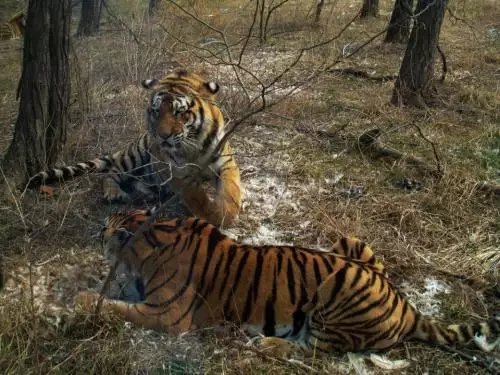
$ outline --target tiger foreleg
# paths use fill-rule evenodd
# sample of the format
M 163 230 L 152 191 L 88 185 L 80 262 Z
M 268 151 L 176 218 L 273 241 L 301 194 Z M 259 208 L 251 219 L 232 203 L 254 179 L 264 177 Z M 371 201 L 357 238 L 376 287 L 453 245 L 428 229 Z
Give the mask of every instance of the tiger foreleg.
M 233 224 L 239 213 L 241 205 L 241 195 L 240 174 L 237 166 L 233 161 L 234 165 L 233 165 L 222 170 L 220 174 L 220 181 L 218 181 L 217 188 L 216 204 L 217 208 L 216 211 L 219 217 L 220 223 L 227 226 Z
M 116 316 L 123 320 L 128 321 L 138 326 L 146 328 L 160 330 L 171 333 L 177 333 L 184 332 L 192 328 L 192 318 L 191 314 L 181 317 L 181 307 L 175 303 L 171 304 L 166 311 L 162 311 L 145 303 L 137 303 L 133 304 L 117 300 L 112 300 L 104 298 L 99 313 L 104 320 L 109 320 L 112 316 Z M 77 310 L 87 313 L 94 313 L 95 311 L 100 294 L 95 292 L 87 291 L 83 291 L 77 296 L 76 305 Z
M 214 225 L 219 226 L 224 222 L 225 223 L 223 211 L 220 208 L 218 202 L 211 201 L 206 191 L 196 184 L 196 182 L 186 182 L 179 179 L 173 179 L 170 183 L 170 185 L 174 191 L 179 192 L 182 196 L 185 204 L 189 210 L 193 215 L 204 219 Z
M 120 172 L 116 170 L 111 170 L 105 178 L 103 182 L 103 196 L 106 201 L 125 201 L 129 199 L 129 195 L 124 191 L 122 190 L 120 185 L 122 182 L 123 178 L 120 173 Z
M 239 202 L 234 200 L 231 194 L 233 191 L 225 187 L 220 188 L 222 191 L 218 192 L 215 201 L 210 200 L 206 192 L 200 188 L 191 186 L 183 188 L 183 198 L 186 205 L 193 214 L 206 220 L 212 224 L 221 227 L 233 224 L 239 212 Z M 239 186 L 237 190 L 239 193 Z

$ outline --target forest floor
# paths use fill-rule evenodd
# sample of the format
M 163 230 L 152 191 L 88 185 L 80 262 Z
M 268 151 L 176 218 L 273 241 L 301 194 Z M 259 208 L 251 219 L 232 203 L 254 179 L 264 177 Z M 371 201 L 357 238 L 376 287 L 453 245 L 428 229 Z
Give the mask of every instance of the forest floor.
M 353 235 L 369 243 L 386 266 L 390 278 L 422 313 L 449 322 L 474 322 L 486 319 L 500 309 L 500 197 L 481 191 L 481 181 L 500 184 L 500 10 L 494 0 L 472 0 L 452 4 L 453 13 L 446 13 L 440 41 L 449 68 L 444 82 L 438 82 L 435 104 L 426 109 L 400 108 L 390 104 L 394 81 L 357 77 L 334 71 L 318 73 L 324 64 L 339 60 L 333 69 L 348 68 L 366 72 L 373 77 L 397 74 L 406 46 L 383 44 L 383 34 L 393 4 L 382 0 L 379 18 L 355 21 L 339 37 L 325 45 L 305 52 L 300 61 L 288 69 L 301 49 L 335 36 L 357 13 L 359 4 L 328 2 L 319 25 L 312 26 L 312 1 L 289 1 L 271 18 L 269 34 L 262 45 L 254 36 L 246 48 L 241 65 L 265 83 L 287 70 L 267 100 L 279 102 L 241 123 L 230 140 L 242 173 L 246 197 L 237 225 L 224 231 L 238 240 L 256 244 L 290 244 L 327 249 L 339 235 Z M 0 235 L 4 288 L 0 295 L 0 373 L 123 373 L 158 374 L 218 373 L 441 374 L 487 374 L 484 367 L 500 360 L 499 350 L 485 355 L 471 347 L 453 353 L 418 343 L 406 343 L 381 353 L 394 369 L 389 371 L 371 353 L 282 358 L 263 351 L 237 328 L 229 334 L 209 329 L 175 336 L 139 329 L 121 321 L 101 322 L 74 313 L 74 298 L 80 290 L 99 289 L 108 272 L 98 244 L 98 232 L 106 215 L 124 206 L 102 204 L 100 176 L 89 176 L 58 187 L 54 196 L 46 198 L 34 191 L 20 192 L 6 179 L 2 184 Z M 108 2 L 112 15 L 104 16 L 102 28 L 97 37 L 74 39 L 71 53 L 72 91 L 67 143 L 60 157 L 60 163 L 70 165 L 118 150 L 145 131 L 144 114 L 148 98 L 139 83 L 142 78 L 159 77 L 175 67 L 204 71 L 223 88 L 218 101 L 229 124 L 245 114 L 245 92 L 230 66 L 217 64 L 205 54 L 221 45 L 221 35 L 170 4 L 152 24 L 143 19 L 146 1 L 116 0 Z M 10 142 L 18 108 L 15 94 L 21 69 L 21 40 L 0 41 L 0 151 L 4 153 Z M 184 2 L 191 14 L 224 32 L 230 44 L 247 34 L 254 8 L 251 2 L 221 0 L 210 2 Z M 380 129 L 382 145 L 403 154 L 403 158 L 379 157 L 359 142 L 359 137 L 371 129 Z M 239 70 L 248 95 L 259 95 L 259 83 Z M 373 37 L 372 41 L 348 58 L 342 58 Z M 436 59 L 436 78 L 441 74 L 441 59 Z M 473 364 L 464 354 L 477 359 Z

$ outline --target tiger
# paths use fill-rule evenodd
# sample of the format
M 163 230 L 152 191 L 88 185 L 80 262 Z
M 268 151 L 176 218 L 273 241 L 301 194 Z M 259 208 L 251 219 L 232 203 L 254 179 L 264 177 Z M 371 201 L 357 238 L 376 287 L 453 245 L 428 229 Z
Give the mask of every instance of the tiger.
M 314 250 L 301 247 L 241 244 L 224 235 L 218 228 L 200 218 L 154 219 L 151 209 L 111 214 L 106 221 L 100 237 L 106 259 L 112 263 L 125 263 L 139 272 L 144 282 L 144 300 L 134 303 L 118 300 L 104 299 L 100 310 L 104 317 L 117 316 L 139 326 L 175 333 L 231 322 L 239 326 L 251 335 L 261 335 L 271 343 L 288 343 L 309 352 L 317 350 L 325 352 L 379 350 L 391 347 L 403 341 L 415 339 L 432 344 L 463 344 L 474 338 L 484 338 L 500 334 L 500 316 L 483 323 L 443 325 L 420 314 L 393 285 L 386 275 L 383 263 L 376 258 L 371 248 L 355 237 L 343 237 L 336 242 L 329 251 Z M 83 290 L 76 298 L 76 306 L 83 312 L 93 312 L 99 293 Z M 142 228 L 142 235 L 134 236 L 138 228 Z
M 161 79 L 147 79 L 142 81 L 142 86 L 151 92 L 150 102 L 146 112 L 147 132 L 143 133 L 136 141 L 116 153 L 72 166 L 58 167 L 41 172 L 31 177 L 27 184 L 28 188 L 36 188 L 40 186 L 74 178 L 92 172 L 108 172 L 103 182 L 104 188 L 104 199 L 108 201 L 125 201 L 131 198 L 132 194 L 137 193 L 142 197 L 152 197 L 164 201 L 168 195 L 166 185 L 183 196 L 184 202 L 193 215 L 201 217 L 216 225 L 231 225 L 239 214 L 241 202 L 240 172 L 228 141 L 217 151 L 217 145 L 224 135 L 224 118 L 215 101 L 219 86 L 216 82 L 209 81 L 201 74 L 180 70 L 169 73 Z M 203 182 L 209 182 L 215 187 L 216 195 L 214 200 L 210 199 L 206 189 L 201 186 Z

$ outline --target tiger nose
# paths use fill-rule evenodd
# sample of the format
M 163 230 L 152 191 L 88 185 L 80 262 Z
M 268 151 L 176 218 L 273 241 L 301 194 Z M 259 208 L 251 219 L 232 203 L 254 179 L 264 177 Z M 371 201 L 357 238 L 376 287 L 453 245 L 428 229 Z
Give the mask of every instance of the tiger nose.
M 172 134 L 159 134 L 160 138 L 164 141 L 170 141 L 172 136 Z

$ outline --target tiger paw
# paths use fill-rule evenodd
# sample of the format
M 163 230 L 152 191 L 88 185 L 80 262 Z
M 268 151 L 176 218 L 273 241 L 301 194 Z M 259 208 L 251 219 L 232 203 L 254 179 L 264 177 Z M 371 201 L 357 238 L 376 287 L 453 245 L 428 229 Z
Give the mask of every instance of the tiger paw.
M 265 353 L 276 357 L 280 357 L 284 358 L 289 357 L 295 355 L 299 353 L 303 354 L 303 350 L 300 346 L 293 342 L 277 337 L 264 337 L 259 341 L 259 346 Z
M 105 180 L 103 183 L 103 189 L 104 191 L 103 196 L 106 201 L 113 202 L 125 202 L 129 200 L 129 195 L 125 192 L 112 180 Z

